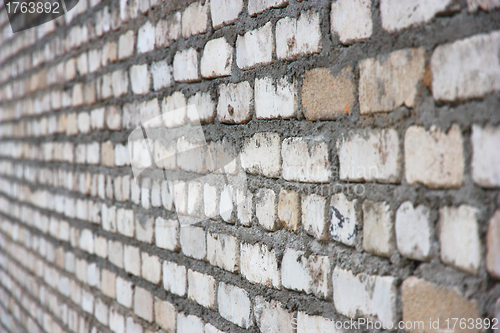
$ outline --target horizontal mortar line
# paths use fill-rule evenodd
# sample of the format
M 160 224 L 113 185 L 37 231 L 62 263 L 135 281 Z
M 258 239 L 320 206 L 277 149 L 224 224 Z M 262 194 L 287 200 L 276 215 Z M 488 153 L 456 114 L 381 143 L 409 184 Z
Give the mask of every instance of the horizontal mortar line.
M 29 310 L 25 309 L 17 298 L 13 296 L 11 292 L 2 284 L 1 283 L 0 287 L 3 291 L 3 292 L 7 293 L 10 297 L 17 305 L 25 315 L 26 316 L 30 317 L 37 325 L 41 330 L 42 332 L 46 332 L 40 325 L 32 316 L 28 311 Z M 22 325 L 19 321 L 10 310 L 6 308 L 6 304 L 5 306 L 1 301 L 0 303 L 0 307 L 1 307 L 8 313 L 10 313 L 11 317 L 15 322 L 16 323 L 18 328 L 21 328 L 24 332 L 28 333 L 27 328 L 26 326 Z M 2 321 L 0 319 L 0 328 L 5 328 L 4 327 Z M 0 331 L 5 332 L 11 332 L 6 329 L 2 330 L 0 329 Z

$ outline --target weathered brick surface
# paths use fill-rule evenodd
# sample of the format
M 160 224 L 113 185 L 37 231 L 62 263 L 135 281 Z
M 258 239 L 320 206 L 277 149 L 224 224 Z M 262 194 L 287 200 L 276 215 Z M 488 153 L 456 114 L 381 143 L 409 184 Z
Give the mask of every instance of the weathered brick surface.
M 372 28 L 371 5 L 370 1 L 364 0 L 349 1 L 343 0 L 332 2 L 331 13 L 331 27 L 332 33 L 337 33 L 342 44 L 350 45 L 354 42 L 360 41 L 369 38 L 372 33 Z
M 472 177 L 475 183 L 484 187 L 500 187 L 500 158 L 498 154 L 491 154 L 491 151 L 494 151 L 496 146 L 500 140 L 500 128 L 488 127 L 482 128 L 477 125 L 473 125 L 471 140 L 473 149 L 472 166 Z

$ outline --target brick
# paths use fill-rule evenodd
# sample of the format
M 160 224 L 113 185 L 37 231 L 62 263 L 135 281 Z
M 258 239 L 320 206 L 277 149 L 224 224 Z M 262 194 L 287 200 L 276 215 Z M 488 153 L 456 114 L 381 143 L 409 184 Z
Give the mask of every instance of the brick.
M 100 146 L 98 142 L 94 142 L 86 145 L 86 155 L 87 159 L 86 160 L 87 164 L 99 164 L 100 162 Z
M 356 318 L 359 316 L 374 318 L 379 321 L 386 327 L 395 326 L 396 315 L 397 290 L 395 277 L 389 276 L 378 276 L 362 273 L 355 275 L 350 271 L 337 267 L 333 270 L 333 292 L 335 308 L 341 314 L 351 318 Z
M 109 310 L 108 306 L 100 299 L 97 299 L 95 303 L 94 315 L 97 320 L 98 321 L 102 324 L 108 327 Z
M 418 91 L 418 84 L 423 79 L 425 62 L 425 57 L 424 50 L 420 48 L 418 49 L 405 49 L 382 55 L 364 60 L 359 63 L 360 70 L 359 95 L 360 110 L 361 114 L 367 114 L 371 112 L 388 112 L 392 111 L 398 107 L 404 105 L 409 108 L 414 107 Z
M 116 213 L 117 227 L 118 232 L 128 237 L 134 238 L 134 226 L 135 225 L 134 220 L 134 211 L 130 209 L 118 208 Z
M 87 283 L 88 285 L 93 287 L 100 288 L 100 270 L 97 266 L 96 263 L 92 263 L 87 266 Z
M 343 137 L 338 140 L 336 144 L 340 164 L 339 177 L 341 180 L 354 181 L 375 181 L 383 183 L 396 183 L 400 182 L 401 176 L 401 161 L 402 155 L 399 148 L 399 138 L 396 130 L 392 129 L 385 129 L 383 130 L 373 129 L 352 133 L 347 137 Z
M 177 313 L 176 309 L 174 305 L 167 301 L 162 300 L 155 296 L 154 310 L 155 314 L 155 322 L 163 329 L 167 332 L 175 332 L 176 327 Z
M 282 259 L 281 268 L 283 287 L 293 290 L 304 292 L 308 294 L 313 294 L 317 297 L 325 299 L 330 298 L 330 262 L 328 258 L 329 257 L 311 254 L 308 257 L 304 251 L 298 251 L 288 248 L 285 252 Z
M 141 333 L 143 332 L 143 328 L 141 325 L 134 322 L 133 318 L 129 317 L 127 317 L 126 322 L 126 333 Z
M 441 260 L 445 263 L 472 274 L 477 274 L 478 272 L 481 260 L 481 242 L 479 236 L 478 224 L 477 217 L 478 209 L 467 205 L 462 205 L 458 208 L 452 207 L 442 207 L 439 211 L 439 222 L 440 230 L 439 239 L 441 246 Z
M 287 17 L 279 20 L 276 24 L 276 52 L 277 58 L 284 60 L 294 60 L 302 56 L 321 52 L 321 42 L 320 21 L 319 14 L 313 11 L 305 11 L 300 14 L 299 19 Z
M 182 313 L 179 313 L 177 317 L 177 333 L 204 333 L 204 327 L 205 325 L 203 321 L 199 318 L 193 315 L 186 315 Z
M 175 81 L 180 82 L 195 82 L 200 80 L 198 69 L 198 54 L 194 47 L 186 50 L 180 51 L 175 54 L 173 62 L 173 72 Z
M 206 2 L 204 5 L 200 2 L 194 2 L 186 8 L 182 14 L 182 36 L 187 39 L 191 36 L 206 32 L 209 26 L 208 12 L 210 7 L 210 2 Z
M 252 283 L 265 285 L 277 289 L 281 289 L 281 275 L 278 266 L 278 260 L 274 249 L 269 249 L 266 245 L 257 243 L 253 245 L 245 243 L 241 243 L 240 248 L 240 271 L 243 276 Z
M 185 266 L 179 265 L 172 262 L 164 261 L 162 266 L 163 268 L 163 287 L 169 292 L 177 295 L 182 297 L 186 295 L 187 285 L 187 275 Z
M 149 92 L 150 84 L 151 79 L 147 64 L 141 65 L 135 65 L 130 68 L 130 79 L 132 90 L 134 94 L 145 94 Z
M 164 219 L 160 217 L 157 217 L 155 223 L 155 243 L 157 247 L 166 249 L 170 251 L 175 251 L 179 249 L 179 230 L 180 228 L 178 220 Z
M 125 319 L 123 315 L 122 315 L 116 310 L 112 308 L 109 313 L 109 326 L 112 331 L 116 333 L 125 333 Z
M 180 241 L 182 252 L 187 256 L 200 260 L 204 260 L 206 256 L 206 238 L 205 231 L 203 228 L 186 225 L 181 225 L 180 232 Z
M 297 232 L 300 222 L 299 200 L 299 196 L 296 191 L 290 190 L 281 189 L 279 196 L 278 207 L 278 218 L 281 223 L 290 231 Z
M 164 124 L 169 128 L 181 126 L 185 124 L 186 118 L 186 99 L 183 93 L 179 91 L 177 91 L 168 96 L 164 99 L 162 103 L 162 113 Z
M 386 31 L 393 32 L 424 23 L 429 21 L 437 14 L 446 11 L 447 7 L 454 3 L 450 0 L 423 1 L 417 4 L 411 1 L 382 0 L 380 6 L 382 26 Z
M 252 174 L 261 175 L 275 178 L 279 177 L 281 168 L 280 143 L 280 135 L 273 133 L 256 133 L 250 139 L 246 139 L 240 156 L 242 168 Z
M 270 21 L 263 26 L 254 30 L 246 32 L 243 36 L 239 35 L 236 41 L 236 63 L 239 68 L 245 70 L 254 68 L 258 66 L 264 66 L 273 62 L 273 54 L 274 50 L 272 26 Z
M 115 63 L 118 57 L 118 46 L 116 42 L 114 41 L 110 41 L 103 45 L 102 52 L 101 65 L 102 67 L 106 67 L 109 63 Z M 124 48 L 122 52 L 126 51 Z M 124 55 L 123 52 L 122 55 Z
M 79 112 L 78 115 L 77 126 L 80 133 L 87 134 L 89 133 L 91 129 L 90 124 L 90 117 L 89 113 L 85 112 Z
M 217 107 L 217 116 L 220 122 L 233 124 L 246 123 L 251 119 L 253 111 L 253 93 L 249 83 L 245 81 L 237 84 L 223 84 L 219 86 L 219 99 Z
M 116 206 L 107 207 L 107 205 L 106 204 L 102 204 L 101 214 L 102 220 L 102 225 L 103 229 L 107 231 L 116 233 L 117 229 L 116 222 Z
M 277 8 L 286 6 L 288 4 L 288 0 L 249 0 L 248 7 L 249 14 L 253 16 L 262 12 L 270 8 Z
M 118 58 L 121 60 L 125 59 L 133 55 L 134 51 L 135 41 L 135 36 L 134 31 L 130 30 L 125 33 L 121 35 L 118 41 Z
M 256 212 L 255 215 L 260 225 L 265 229 L 270 231 L 274 231 L 282 227 L 277 218 L 277 210 L 276 195 L 274 191 L 270 189 L 260 189 L 255 197 Z
M 330 164 L 328 156 L 328 148 L 325 142 L 316 138 L 307 138 L 296 137 L 284 139 L 282 146 L 282 175 L 284 179 L 292 181 L 307 182 L 327 182 L 331 179 Z
M 277 332 L 290 333 L 295 332 L 293 325 L 293 313 L 291 313 L 279 302 L 272 299 L 269 303 L 261 296 L 257 296 L 254 301 L 254 311 L 256 323 L 261 332 Z
M 392 251 L 396 248 L 394 230 L 394 221 L 393 214 L 389 205 L 384 202 L 374 202 L 366 199 L 362 207 L 364 220 L 363 221 L 363 250 L 376 255 L 389 257 L 392 255 Z
M 144 279 L 154 284 L 159 284 L 161 280 L 161 276 L 162 270 L 159 257 L 154 255 L 150 255 L 145 252 L 141 252 L 141 274 Z
M 121 130 L 122 119 L 122 115 L 121 108 L 113 105 L 111 106 L 106 107 L 106 116 L 105 120 L 106 126 L 108 129 L 117 131 Z
M 152 294 L 147 290 L 140 287 L 135 287 L 134 298 L 134 313 L 139 317 L 147 321 L 152 322 L 153 320 L 153 301 Z
M 231 76 L 231 70 L 234 50 L 228 43 L 225 37 L 211 40 L 206 43 L 200 62 L 200 70 L 202 78 L 213 78 L 227 76 Z
M 303 111 L 305 118 L 312 121 L 321 120 L 333 120 L 345 114 L 349 114 L 353 109 L 355 101 L 355 91 L 356 89 L 351 67 L 349 65 L 333 76 L 329 68 L 317 68 L 306 71 L 302 86 L 302 99 Z
M 94 252 L 94 236 L 91 230 L 87 229 L 83 229 L 80 234 L 79 243 L 79 245 L 80 249 L 88 253 L 93 254 Z
M 475 183 L 482 187 L 493 188 L 500 187 L 500 158 L 498 154 L 492 154 L 496 149 L 498 142 L 500 142 L 500 127 L 487 126 L 483 128 L 478 125 L 473 125 L 471 138 L 472 148 L 472 177 Z
M 101 157 L 102 165 L 109 167 L 114 167 L 115 156 L 114 155 L 114 147 L 111 141 L 107 141 L 101 144 Z
M 87 270 L 88 262 L 83 259 L 76 259 L 75 264 L 75 275 L 78 280 L 84 283 L 87 283 Z
M 297 97 L 297 87 L 296 82 L 290 82 L 285 78 L 278 79 L 275 83 L 272 78 L 269 77 L 260 79 L 258 77 L 255 81 L 255 114 L 258 119 L 271 119 L 278 118 L 287 119 L 295 117 L 297 114 L 297 106 L 298 102 Z
M 137 240 L 151 244 L 153 244 L 154 228 L 154 217 L 146 216 L 136 216 L 135 221 L 136 234 L 136 238 Z M 156 206 L 157 207 L 160 205 Z
M 112 88 L 114 97 L 119 97 L 127 93 L 128 92 L 129 82 L 126 71 L 122 70 L 118 70 L 113 72 L 111 77 L 112 81 Z
M 181 18 L 182 16 L 180 12 L 177 12 L 167 17 L 166 20 L 159 20 L 155 28 L 156 44 L 157 49 L 158 48 L 171 46 L 170 45 L 181 36 Z
M 189 120 L 192 124 L 205 124 L 212 123 L 215 117 L 215 101 L 213 101 L 209 92 L 199 92 L 187 99 L 187 103 L 190 107 L 187 108 L 187 116 Z
M 249 191 L 245 191 L 243 190 L 237 189 L 236 193 L 237 203 L 237 217 L 240 223 L 245 226 L 250 226 L 252 222 L 253 206 L 253 193 Z
M 370 38 L 372 34 L 371 2 L 367 0 L 357 0 L 353 1 L 339 0 L 332 3 L 330 20 L 331 24 L 331 33 L 337 33 L 342 44 L 347 45 Z
M 113 299 L 117 298 L 116 297 L 116 274 L 108 270 L 104 269 L 102 270 L 101 279 L 101 290 L 104 295 Z
M 496 8 L 500 8 L 500 2 L 497 0 L 467 0 L 468 10 L 471 13 L 477 11 L 479 7 L 480 8 L 485 11 L 490 11 Z
M 155 62 L 151 63 L 151 70 L 153 85 L 155 91 L 159 90 L 173 86 L 174 82 L 172 71 L 173 70 L 166 60 Z
M 448 322 L 455 321 L 451 318 L 471 318 L 475 322 L 480 316 L 478 312 L 478 303 L 474 300 L 468 300 L 461 296 L 454 290 L 439 289 L 429 282 L 411 275 L 403 282 L 401 290 L 402 298 L 402 321 L 421 322 L 422 331 L 435 331 L 447 329 L 446 319 Z M 431 327 L 436 330 L 430 330 L 429 318 L 433 318 L 433 323 L 436 322 L 435 318 L 439 318 L 438 327 Z M 472 332 L 476 330 L 459 330 L 466 332 Z
M 472 98 L 481 97 L 490 92 L 495 91 L 500 89 L 500 66 L 495 55 L 500 51 L 500 30 L 489 34 L 481 34 L 449 44 L 438 46 L 432 55 L 431 60 L 432 82 L 433 96 L 435 100 L 450 101 L 461 100 Z
M 320 316 L 315 316 L 309 315 L 301 311 L 297 313 L 296 324 L 297 333 L 315 333 L 332 332 L 336 332 L 335 324 L 336 322 Z
M 331 236 L 336 241 L 349 246 L 354 246 L 358 235 L 359 221 L 357 214 L 357 199 L 349 200 L 343 193 L 339 193 L 332 196 L 329 209 L 329 217 L 331 222 L 330 229 Z
M 431 245 L 433 241 L 433 236 L 434 232 L 432 228 L 430 217 L 430 210 L 427 206 L 421 205 L 414 207 L 412 203 L 407 201 L 400 205 L 396 213 L 395 225 L 396 241 L 399 252 L 404 256 L 411 259 L 425 261 L 429 259 L 431 254 Z
M 404 144 L 405 154 L 405 172 L 407 181 L 410 185 L 419 183 L 432 188 L 453 188 L 460 187 L 463 179 L 464 169 L 464 155 L 461 131 L 458 125 L 454 124 L 447 133 L 437 128 L 432 128 L 428 131 L 419 126 L 412 126 L 406 131 Z
M 192 216 L 200 217 L 201 216 L 202 198 L 203 196 L 201 184 L 197 182 L 189 182 L 188 185 L 188 214 Z
M 224 332 L 218 329 L 214 326 L 208 323 L 206 324 L 205 325 L 205 333 L 224 333 Z
M 304 227 L 304 231 L 310 235 L 315 237 L 321 240 L 329 240 L 329 226 L 326 219 L 327 211 L 326 198 L 320 196 L 315 194 L 310 194 L 312 195 L 303 196 L 301 201 L 302 215 L 302 223 Z
M 216 282 L 212 276 L 194 271 L 189 268 L 187 277 L 188 279 L 188 298 L 207 308 L 211 309 L 215 309 L 215 304 Z
M 219 306 L 219 312 L 222 317 L 239 326 L 244 328 L 248 328 L 252 326 L 252 304 L 248 294 L 245 290 L 220 281 L 217 296 L 217 302 Z
M 500 210 L 497 210 L 493 215 L 489 221 L 488 226 L 488 230 L 486 236 L 486 267 L 488 271 L 491 275 L 497 279 L 500 279 Z
M 142 125 L 146 128 L 160 127 L 162 126 L 160 110 L 160 106 L 157 98 L 142 102 L 139 106 L 140 120 Z
M 219 267 L 232 272 L 237 272 L 239 268 L 240 250 L 239 243 L 236 237 L 225 234 L 217 234 L 207 233 L 207 258 L 211 265 Z
M 124 252 L 124 268 L 126 272 L 133 274 L 137 276 L 141 276 L 141 262 L 140 251 L 138 247 L 135 247 L 130 245 L 126 245 L 125 244 L 123 254 Z
M 81 307 L 84 311 L 90 313 L 88 314 L 93 314 L 94 306 L 94 295 L 93 295 L 89 292 L 88 292 L 84 289 L 82 289 L 82 292 Z
M 235 22 L 243 9 L 243 0 L 212 0 L 210 8 L 212 21 L 212 24 L 215 29 L 219 29 L 224 25 L 230 24 Z
M 171 141 L 169 142 L 162 139 L 158 139 L 154 141 L 153 154 L 153 158 L 157 167 L 161 169 L 170 170 L 174 170 L 177 168 L 176 159 L 176 151 L 177 143 Z
M 145 24 L 140 27 L 138 31 L 137 44 L 137 53 L 146 53 L 154 50 L 155 42 L 155 28 L 148 20 Z

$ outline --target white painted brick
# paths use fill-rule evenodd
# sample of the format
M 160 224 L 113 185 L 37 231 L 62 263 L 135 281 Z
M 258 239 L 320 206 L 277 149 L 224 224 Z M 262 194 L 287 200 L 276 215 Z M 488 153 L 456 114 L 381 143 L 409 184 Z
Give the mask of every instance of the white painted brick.
M 396 246 L 395 242 L 394 227 L 394 221 L 393 214 L 389 205 L 384 202 L 376 202 L 366 200 L 362 207 L 364 220 L 363 221 L 363 250 L 377 255 L 390 257 Z
M 133 55 L 134 51 L 135 41 L 135 36 L 134 31 L 130 30 L 120 36 L 118 43 L 118 58 L 121 60 L 125 59 Z
M 116 277 L 116 298 L 118 303 L 128 308 L 132 308 L 133 294 L 133 284 L 130 282 L 120 277 Z
M 87 229 L 83 229 L 80 234 L 79 245 L 80 249 L 88 253 L 93 254 L 94 252 L 94 236 L 91 230 Z
M 231 75 L 231 70 L 234 50 L 228 43 L 225 37 L 211 40 L 206 43 L 200 62 L 200 70 L 202 78 L 213 78 Z
M 297 94 L 297 86 L 295 81 L 289 82 L 287 78 L 282 78 L 274 82 L 273 78 L 267 77 L 262 79 L 256 78 L 255 83 L 255 114 L 258 119 L 269 119 L 280 118 L 287 119 L 296 117 L 298 105 Z
M 285 139 L 282 144 L 282 174 L 284 179 L 292 181 L 307 182 L 328 182 L 331 177 L 330 164 L 328 156 L 328 148 L 326 143 L 320 139 L 295 137 Z
M 179 265 L 173 262 L 163 261 L 163 286 L 167 291 L 175 294 L 179 296 L 185 296 L 187 288 L 187 277 L 186 270 L 185 266 Z
M 281 275 L 278 266 L 278 260 L 274 249 L 270 250 L 266 245 L 257 243 L 254 245 L 243 243 L 240 246 L 240 270 L 242 275 L 252 283 L 260 284 L 279 289 L 281 289 Z
M 453 2 L 450 0 L 428 0 L 420 1 L 416 3 L 410 0 L 381 0 L 380 5 L 382 27 L 389 32 L 394 32 L 409 27 L 421 24 L 429 21 L 437 14 L 444 11 Z
M 178 220 L 166 219 L 161 218 L 163 217 L 157 217 L 155 223 L 155 243 L 157 247 L 166 249 L 170 251 L 175 251 L 179 249 L 179 230 L 180 228 Z
M 162 125 L 160 114 L 160 108 L 159 103 L 157 98 L 140 103 L 139 106 L 140 120 L 142 125 L 146 128 L 161 127 Z M 136 162 L 133 158 L 131 162 Z M 135 156 L 135 151 L 134 154 Z
M 163 329 L 168 332 L 174 332 L 176 327 L 177 316 L 177 312 L 175 306 L 168 301 L 164 301 L 156 297 L 155 298 L 154 310 L 155 312 L 155 322 Z
M 119 167 L 120 166 L 131 166 L 129 150 L 127 145 L 118 144 L 116 145 L 115 146 L 115 166 Z M 123 201 L 128 201 L 128 199 L 129 195 L 125 196 L 124 196 L 122 192 L 122 197 Z
M 151 203 L 150 199 L 151 189 L 150 190 L 151 180 L 148 178 L 144 178 L 142 179 L 141 192 L 141 206 L 145 209 L 150 209 L 151 207 Z
M 94 295 L 91 294 L 91 293 L 84 289 L 82 289 L 81 307 L 82 309 L 90 314 L 94 313 L 93 312 L 94 306 Z
M 87 134 L 89 133 L 91 129 L 90 122 L 90 117 L 89 113 L 85 112 L 79 112 L 78 115 L 77 126 L 80 133 Z
M 206 174 L 208 170 L 207 169 L 207 158 L 206 146 L 204 141 L 204 137 L 199 138 L 197 134 L 191 134 L 192 135 L 181 136 L 177 141 L 177 164 L 178 168 L 188 172 L 191 172 L 201 174 Z M 189 200 L 189 190 L 188 188 L 188 202 Z
M 129 245 L 125 245 L 123 250 L 124 256 L 124 268 L 126 272 L 133 274 L 137 276 L 141 276 L 141 262 L 140 251 L 138 247 L 136 247 Z
M 359 63 L 360 69 L 359 96 L 360 110 L 361 114 L 367 114 L 371 112 L 388 112 L 392 111 L 398 107 L 404 105 L 410 108 L 415 107 L 415 102 L 419 89 L 419 83 L 423 78 L 425 70 L 425 54 L 422 48 L 416 49 L 405 49 L 396 51 L 389 54 L 384 54 L 374 58 L 365 59 Z
M 153 154 L 153 158 L 157 167 L 162 169 L 169 170 L 174 170 L 177 168 L 176 161 L 176 154 L 177 142 L 173 141 L 167 141 L 162 139 L 158 139 L 154 141 Z
M 102 236 L 96 235 L 94 241 L 94 251 L 97 256 L 101 257 L 106 259 L 107 257 L 108 250 L 107 249 L 107 240 L 106 238 Z
M 302 56 L 315 53 L 319 53 L 321 50 L 321 38 L 319 14 L 312 11 L 305 11 L 300 14 L 299 19 L 287 17 L 279 20 L 276 24 L 276 54 L 279 59 L 288 60 L 294 60 Z
M 172 68 L 165 59 L 164 61 L 153 62 L 151 66 L 151 71 L 153 83 L 153 87 L 155 91 L 170 87 L 172 86 L 174 82 L 172 72 Z
M 253 16 L 262 12 L 270 8 L 277 8 L 286 6 L 288 4 L 288 0 L 249 0 L 248 4 L 248 8 L 249 14 Z
M 212 99 L 209 92 L 199 92 L 187 99 L 187 105 L 189 106 L 187 109 L 187 116 L 192 124 L 201 124 L 212 123 L 215 117 L 215 103 Z
M 481 261 L 481 242 L 479 236 L 478 222 L 477 219 L 478 209 L 474 207 L 465 205 L 458 207 L 442 207 L 439 211 L 439 222 L 440 232 L 439 239 L 441 246 L 441 260 L 445 263 L 472 274 L 477 274 Z
M 296 321 L 296 325 L 297 333 L 321 333 L 332 332 L 336 333 L 341 331 L 335 328 L 335 321 L 330 320 L 320 316 L 315 316 L 309 315 L 304 312 L 298 312 Z
M 315 194 L 310 194 L 312 195 L 303 196 L 301 201 L 302 215 L 302 223 L 304 227 L 305 232 L 321 240 L 329 240 L 329 228 L 326 216 L 327 209 L 326 198 Z
M 123 315 L 121 315 L 118 311 L 114 309 L 110 309 L 109 316 L 109 326 L 112 331 L 116 333 L 125 333 L 125 319 Z
M 183 37 L 187 39 L 191 36 L 206 32 L 209 26 L 208 11 L 209 11 L 210 3 L 208 0 L 203 6 L 201 2 L 193 3 L 186 8 L 182 14 L 182 33 Z
M 464 155 L 461 131 L 458 125 L 454 124 L 447 133 L 432 126 L 428 132 L 424 127 L 416 126 L 412 126 L 406 131 L 404 144 L 405 154 L 405 170 L 406 178 L 409 184 L 416 184 L 420 183 L 432 188 L 453 188 L 460 187 L 463 179 L 464 169 Z
M 394 325 L 397 318 L 396 310 L 397 294 L 396 282 L 394 277 L 390 276 L 375 276 L 362 273 L 355 276 L 351 271 L 336 267 L 333 272 L 333 287 L 334 303 L 338 312 L 348 317 L 355 318 L 359 316 L 374 317 L 386 327 Z
M 254 311 L 256 323 L 261 332 L 274 332 L 291 333 L 295 332 L 293 321 L 293 313 L 288 312 L 288 310 L 284 308 L 283 304 L 274 300 L 268 302 L 261 296 L 257 296 L 254 301 Z
M 92 263 L 87 266 L 87 284 L 93 287 L 100 288 L 100 269 L 98 268 L 96 263 Z
M 236 237 L 225 234 L 217 234 L 207 233 L 207 258 L 211 265 L 219 267 L 232 272 L 236 272 L 239 268 L 240 250 L 239 243 Z
M 94 315 L 97 320 L 102 324 L 106 326 L 108 325 L 108 321 L 109 315 L 108 317 L 109 312 L 109 308 L 108 307 L 101 299 L 97 299 L 95 303 Z
M 354 246 L 358 233 L 358 228 L 359 222 L 357 214 L 357 199 L 349 200 L 347 198 L 343 193 L 339 193 L 332 196 L 330 203 L 330 217 L 331 221 L 330 230 L 333 239 L 349 246 Z
M 148 216 L 136 216 L 135 220 L 136 232 L 136 238 L 137 240 L 151 244 L 153 243 L 154 229 L 154 217 Z
M 162 113 L 164 124 L 169 128 L 181 126 L 185 124 L 187 111 L 186 106 L 186 99 L 183 93 L 179 91 L 175 91 L 172 95 L 168 96 L 163 100 L 162 105 Z
M 166 20 L 159 20 L 156 26 L 155 34 L 156 36 L 156 47 L 158 48 L 167 47 L 171 45 L 174 40 L 178 39 L 181 35 L 181 13 L 177 12 L 167 17 Z
M 242 168 L 252 174 L 262 175 L 275 178 L 279 177 L 281 168 L 280 143 L 280 135 L 273 133 L 258 133 L 246 140 L 240 156 Z
M 226 24 L 230 24 L 236 21 L 239 15 L 243 9 L 243 0 L 212 0 L 210 8 L 213 27 L 217 29 L 221 27 Z
M 399 139 L 396 130 L 391 129 L 385 130 L 366 130 L 362 132 L 354 133 L 349 137 L 343 137 L 337 141 L 337 152 L 340 164 L 339 177 L 342 180 L 353 181 L 357 182 L 364 181 L 375 181 L 385 183 L 396 183 L 400 181 L 401 175 L 401 155 L 399 147 Z
M 105 118 L 106 127 L 111 130 L 115 130 L 117 131 L 121 130 L 122 119 L 121 108 L 113 105 L 109 105 L 111 106 L 106 107 L 106 120 Z
M 103 45 L 102 52 L 101 65 L 102 67 L 106 67 L 109 63 L 115 63 L 118 57 L 118 46 L 116 42 L 114 41 L 110 41 Z M 122 55 L 126 54 L 127 53 L 124 46 Z M 131 44 L 132 46 L 133 48 L 133 44 Z
M 140 287 L 136 287 L 134 294 L 134 313 L 139 317 L 147 321 L 152 322 L 153 320 L 153 301 L 152 294 L 147 290 Z
M 430 217 L 430 210 L 427 206 L 421 205 L 414 207 L 412 203 L 407 201 L 400 205 L 396 213 L 395 227 L 396 237 L 396 241 L 399 252 L 404 256 L 416 260 L 428 260 L 430 256 L 431 247 L 433 240 L 433 236 L 434 232 L 432 228 Z
M 232 285 L 221 282 L 220 281 L 217 295 L 217 299 L 219 307 L 219 312 L 222 317 L 239 326 L 247 329 L 253 325 L 252 318 L 252 304 L 248 294 L 245 290 Z
M 177 333 L 204 333 L 204 328 L 205 324 L 204 323 L 200 318 L 193 315 L 186 315 L 182 313 L 179 313 L 177 317 Z
M 84 259 L 79 259 L 77 258 L 75 262 L 75 275 L 78 280 L 84 283 L 87 283 L 87 268 L 88 264 L 86 260 Z
M 155 284 L 159 284 L 161 280 L 161 275 L 162 271 L 159 257 L 154 255 L 150 255 L 146 252 L 142 252 L 141 255 L 142 271 L 141 274 L 143 278 Z
M 100 146 L 98 142 L 94 142 L 90 144 L 87 144 L 86 149 L 86 153 L 87 161 L 86 159 L 87 164 L 99 164 L 100 162 Z
M 179 51 L 175 54 L 173 62 L 173 72 L 175 81 L 180 82 L 195 82 L 200 80 L 198 69 L 198 52 L 194 48 L 190 48 L 190 49 Z
M 100 286 L 101 290 L 104 295 L 114 299 L 116 298 L 116 274 L 108 270 L 104 269 L 102 269 L 101 280 Z
M 200 260 L 204 260 L 206 256 L 206 233 L 203 228 L 186 225 L 181 225 L 180 230 L 180 241 L 182 252 L 187 256 Z
M 197 182 L 188 182 L 188 203 L 187 207 L 188 211 L 188 215 L 193 216 L 200 217 L 203 205 L 203 198 L 202 185 Z
M 144 94 L 150 91 L 150 79 L 151 81 L 150 75 L 147 63 L 142 65 L 135 65 L 130 68 L 130 79 L 132 90 L 134 94 Z
M 215 304 L 216 282 L 212 276 L 194 271 L 189 268 L 187 277 L 188 279 L 188 298 L 207 308 L 211 309 L 215 309 Z
M 253 110 L 253 91 L 248 82 L 245 81 L 237 84 L 229 84 L 227 85 L 223 84 L 219 86 L 219 101 L 217 107 L 217 115 L 220 122 L 227 123 L 246 123 L 251 119 Z
M 146 53 L 154 50 L 155 42 L 155 28 L 148 20 L 145 24 L 140 27 L 138 31 L 137 46 L 137 53 Z
M 497 151 L 497 146 L 500 141 L 500 127 L 496 127 L 488 126 L 483 128 L 477 125 L 473 125 L 471 139 L 473 152 L 472 155 L 472 177 L 475 183 L 480 186 L 489 188 L 500 187 L 500 155 L 492 152 Z
M 134 322 L 133 318 L 129 317 L 127 317 L 126 324 L 126 333 L 143 333 L 143 328 L 141 325 Z
M 219 211 L 219 205 L 218 207 L 219 197 L 219 191 L 217 187 L 216 186 L 212 186 L 208 184 L 204 184 L 203 190 L 204 200 L 204 213 L 206 217 L 210 218 L 214 218 L 218 215 Z
M 274 43 L 273 42 L 272 24 L 269 22 L 263 26 L 254 30 L 245 33 L 243 36 L 239 35 L 236 41 L 236 62 L 238 67 L 244 70 L 267 65 L 273 62 Z
M 122 243 L 118 241 L 114 241 L 110 240 L 108 243 L 108 259 L 111 263 L 120 268 L 123 268 L 123 245 Z
M 307 257 L 305 251 L 298 251 L 288 248 L 283 256 L 281 268 L 283 287 L 293 290 L 302 291 L 308 294 L 313 294 L 318 297 L 326 299 L 330 297 L 330 284 L 329 280 L 330 272 L 330 262 L 327 256 L 313 255 L 312 254 Z
M 112 83 L 112 88 L 114 97 L 119 97 L 127 93 L 128 91 L 129 81 L 128 76 L 125 70 L 116 70 L 118 71 L 114 71 L 111 75 Z
M 270 231 L 274 231 L 280 228 L 281 225 L 277 217 L 277 208 L 276 195 L 274 191 L 270 189 L 259 189 L 259 190 L 255 197 L 255 214 L 258 221 L 261 226 L 265 229 Z
M 130 209 L 118 208 L 116 213 L 117 227 L 118 232 L 128 237 L 134 238 L 134 224 L 135 226 L 134 219 L 134 211 Z
M 345 45 L 349 45 L 356 42 L 370 38 L 372 34 L 371 0 L 356 0 L 352 1 L 346 0 L 338 0 L 332 3 L 330 20 L 331 24 L 331 32 L 339 34 L 340 42 Z
M 240 223 L 245 226 L 250 226 L 252 221 L 253 207 L 253 193 L 249 191 L 245 191 L 238 188 L 236 192 L 237 204 L 237 216 Z
M 116 223 L 116 206 L 113 206 L 109 207 L 105 204 L 103 202 L 101 211 L 102 225 L 103 229 L 107 231 L 114 232 L 116 233 L 117 228 Z
M 206 324 L 205 325 L 205 333 L 224 333 L 224 332 L 218 329 L 214 326 L 208 323 Z

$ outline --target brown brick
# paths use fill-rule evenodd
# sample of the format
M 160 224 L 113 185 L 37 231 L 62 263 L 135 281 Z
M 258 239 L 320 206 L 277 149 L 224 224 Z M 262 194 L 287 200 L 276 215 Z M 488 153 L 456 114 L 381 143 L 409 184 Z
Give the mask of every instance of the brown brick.
M 352 75 L 351 67 L 348 66 L 335 76 L 331 74 L 331 71 L 327 68 L 318 68 L 307 71 L 303 82 L 302 91 L 302 102 L 304 109 L 304 115 L 309 120 L 329 120 L 336 119 L 339 115 L 351 113 L 355 100 L 354 96 L 355 92 L 355 86 Z
M 497 210 L 493 216 L 490 220 L 486 240 L 487 246 L 486 263 L 487 269 L 491 275 L 495 277 L 496 279 L 500 279 L 500 210 Z
M 478 311 L 478 305 L 476 301 L 463 298 L 454 291 L 436 288 L 431 283 L 417 277 L 411 276 L 404 281 L 402 287 L 402 296 L 403 322 L 412 321 L 410 322 L 422 321 L 424 326 L 420 329 L 409 329 L 408 332 L 443 332 L 447 327 L 446 319 L 449 319 L 450 329 L 454 321 L 452 318 L 464 318 L 467 320 L 472 317 L 475 320 L 480 317 Z M 431 329 L 429 319 L 436 322 L 439 318 L 439 329 Z M 458 322 L 454 332 L 473 332 L 476 330 L 461 330 Z

